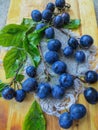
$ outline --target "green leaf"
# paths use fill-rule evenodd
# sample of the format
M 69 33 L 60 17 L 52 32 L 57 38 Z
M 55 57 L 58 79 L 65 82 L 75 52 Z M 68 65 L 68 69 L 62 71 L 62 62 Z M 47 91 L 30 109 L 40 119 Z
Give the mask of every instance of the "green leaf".
M 5 26 L 0 32 L 0 45 L 4 47 L 15 46 L 22 47 L 23 45 L 23 40 L 25 33 L 26 32 L 28 28 L 25 26 L 23 25 L 12 24 Z
M 22 25 L 24 25 L 28 27 L 27 32 L 26 30 L 26 35 L 27 35 L 33 32 L 35 29 L 37 23 L 31 19 L 27 18 L 23 18 L 23 20 L 21 24 Z
M 14 34 L 22 32 L 27 30 L 28 28 L 26 26 L 22 25 L 12 24 L 8 24 L 10 25 L 6 25 L 0 32 L 2 34 L 6 33 L 9 34 Z
M 33 65 L 36 67 L 39 65 L 41 59 L 39 50 L 37 46 L 33 44 L 29 44 L 29 42 L 27 38 L 25 36 L 24 43 L 24 48 L 25 50 L 28 54 L 31 60 Z
M 18 74 L 16 78 L 16 81 L 20 82 L 24 79 L 24 75 L 20 74 Z
M 1 34 L 0 37 L 0 45 L 4 47 L 8 47 L 13 46 L 22 47 L 23 46 L 22 41 L 23 41 L 24 33 L 22 32 L 20 32 L 14 35 L 10 34 Z
M 40 57 L 40 53 L 38 48 L 36 46 L 32 45 L 28 46 L 30 47 L 28 54 L 29 52 L 29 58 L 30 56 L 31 60 L 35 67 L 38 67 L 39 64 L 41 59 Z
M 29 44 L 36 45 L 40 44 L 40 42 L 44 35 L 44 30 L 49 26 L 46 26 L 41 29 L 39 30 L 36 30 L 32 33 L 28 35 L 28 41 L 31 43 Z
M 25 117 L 25 119 L 23 125 L 23 130 L 46 130 L 46 124 L 45 119 L 43 115 L 43 113 L 40 106 L 37 102 L 38 101 L 34 101 L 29 111 Z
M 17 48 L 12 48 L 12 49 L 8 51 L 3 60 L 3 64 L 5 71 L 6 77 L 7 79 L 12 77 L 15 76 L 16 72 L 20 65 L 24 60 L 25 58 L 26 60 L 26 55 L 24 51 L 24 50 Z
M 40 53 L 38 47 L 38 46 L 40 43 L 44 35 L 44 30 L 49 26 L 46 26 L 41 29 L 39 30 L 36 30 L 32 33 L 28 35 L 27 39 L 25 39 L 25 45 L 24 46 L 29 55 L 29 56 L 31 59 L 34 66 L 37 67 L 39 65 L 41 58 L 40 57 Z
M 23 20 L 21 24 L 22 25 L 26 25 L 30 28 L 31 27 L 35 27 L 37 23 L 31 19 L 29 18 L 23 18 Z
M 81 20 L 79 19 L 73 19 L 75 20 L 71 20 L 69 24 L 65 25 L 64 28 L 69 29 L 77 29 L 81 24 Z

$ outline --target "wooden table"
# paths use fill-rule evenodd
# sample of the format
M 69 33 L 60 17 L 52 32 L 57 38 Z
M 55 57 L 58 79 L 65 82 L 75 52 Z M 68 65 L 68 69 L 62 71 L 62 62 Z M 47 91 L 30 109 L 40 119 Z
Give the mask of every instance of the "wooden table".
M 5 100 L 1 98 L 0 101 L 0 130 L 21 130 L 22 125 L 24 117 L 29 109 L 31 104 L 32 104 L 33 98 L 32 96 L 28 95 L 26 99 L 23 103 L 17 103 L 14 99 L 11 101 L 5 101 Z M 68 0 L 67 2 L 71 4 L 72 6 L 70 10 L 71 19 L 72 18 L 77 18 L 81 19 L 82 26 L 75 32 L 79 33 L 80 35 L 85 34 L 89 34 L 93 37 L 95 41 L 94 43 L 97 47 L 98 43 L 98 31 L 97 26 L 94 9 L 93 0 Z M 46 4 L 50 1 L 55 1 L 53 0 L 11 0 L 9 12 L 7 20 L 7 23 L 19 23 L 22 19 L 24 17 L 30 17 L 30 14 L 32 10 L 37 8 L 38 9 L 43 10 Z M 74 123 L 73 127 L 69 130 L 98 130 L 98 104 L 93 106 L 88 104 L 85 100 L 83 96 L 81 95 L 79 99 L 79 102 L 84 104 L 85 105 L 86 105 L 88 113 L 85 118 L 84 118 L 77 123 Z M 63 130 L 59 127 L 57 118 L 56 118 L 52 116 L 45 115 L 47 122 L 47 130 Z M 1 79 L 5 80 L 4 75 L 4 70 L 0 70 L 0 79 Z M 98 91 L 98 84 L 93 85 Z

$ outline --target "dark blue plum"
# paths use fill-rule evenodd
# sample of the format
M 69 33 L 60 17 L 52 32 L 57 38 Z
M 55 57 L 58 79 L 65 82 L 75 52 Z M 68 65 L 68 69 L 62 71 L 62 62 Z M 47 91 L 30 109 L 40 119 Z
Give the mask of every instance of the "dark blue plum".
M 67 129 L 71 127 L 73 123 L 73 121 L 70 115 L 70 113 L 66 112 L 62 114 L 61 114 L 59 118 L 59 123 L 60 127 L 65 128 L 63 129 Z
M 60 99 L 64 96 L 65 92 L 63 88 L 59 85 L 54 85 L 56 86 L 53 86 L 52 90 L 52 94 L 53 98 L 58 99 Z
M 54 12 L 55 8 L 55 7 L 54 3 L 51 3 L 51 2 L 47 4 L 46 9 L 51 10 L 49 11 Z
M 42 13 L 42 18 L 45 20 L 49 22 L 50 21 L 52 17 L 52 13 L 49 9 L 45 9 Z
M 70 21 L 70 15 L 67 13 L 63 13 L 62 16 L 64 23 L 64 24 L 68 24 Z
M 44 23 L 41 23 L 37 24 L 35 29 L 38 30 L 39 30 L 45 27 L 47 25 Z
M 37 86 L 37 82 L 36 79 L 32 78 L 29 78 L 25 80 L 22 84 L 22 89 L 27 92 L 31 92 L 35 90 L 36 90 Z
M 59 79 L 60 85 L 65 88 L 67 88 L 72 87 L 74 83 L 74 79 L 73 76 L 72 76 L 69 74 L 65 73 L 61 75 Z
M 51 27 L 50 27 L 45 30 L 45 34 L 46 38 L 50 39 L 54 38 L 54 29 Z
M 93 38 L 89 35 L 83 35 L 80 39 L 80 45 L 85 48 L 89 48 L 93 43 L 94 42 Z
M 98 91 L 97 93 L 97 103 L 98 101 Z
M 31 12 L 31 16 L 33 20 L 37 22 L 41 21 L 42 17 L 42 15 L 40 11 L 38 10 L 34 10 Z
M 56 74 L 60 74 L 59 75 L 66 72 L 67 66 L 63 61 L 57 61 L 52 65 L 52 69 Z
M 98 94 L 97 91 L 95 91 L 97 90 L 91 87 L 90 87 L 84 90 L 84 96 L 87 102 L 91 104 L 96 104 L 98 101 L 98 96 L 97 98 Z
M 98 79 L 98 72 L 97 74 L 97 81 Z
M 72 47 L 68 46 L 64 48 L 63 53 L 65 57 L 68 57 L 73 55 L 74 51 Z
M 26 68 L 26 72 L 29 77 L 34 77 L 36 74 L 36 68 L 33 66 L 29 66 Z
M 54 26 L 58 28 L 63 26 L 64 22 L 62 17 L 60 15 L 56 16 L 53 20 L 53 22 Z
M 75 60 L 79 63 L 83 63 L 85 60 L 85 53 L 82 51 L 76 51 L 75 54 Z
M 68 41 L 68 45 L 72 47 L 74 49 L 76 49 L 78 46 L 79 45 L 77 39 L 76 39 L 73 37 L 71 37 Z
M 56 7 L 59 8 L 63 8 L 65 5 L 65 0 L 56 0 L 55 3 Z
M 40 83 L 38 86 L 37 92 L 37 96 L 41 99 L 47 98 L 50 94 L 51 92 L 51 86 L 47 83 Z
M 26 95 L 26 92 L 24 90 L 20 89 L 18 90 L 16 90 L 15 98 L 17 102 L 21 102 L 25 99 Z
M 15 90 L 9 86 L 8 86 L 4 88 L 2 92 L 2 97 L 7 100 L 12 100 L 10 99 L 14 98 L 15 94 Z
M 84 78 L 87 83 L 92 83 L 90 84 L 95 83 L 96 83 L 98 79 L 97 78 L 97 73 L 95 71 L 91 70 L 90 70 L 85 73 L 85 77 Z
M 51 39 L 48 43 L 48 45 L 47 46 L 50 51 L 59 51 L 61 48 L 61 42 L 59 40 L 55 39 Z
M 86 107 L 84 105 L 80 104 L 74 104 L 70 107 L 69 112 L 70 110 L 70 114 L 73 120 L 77 120 L 83 118 L 86 114 Z
M 57 61 L 58 61 L 59 57 L 57 52 L 52 51 L 48 51 L 47 53 L 46 51 L 45 58 L 46 62 L 50 64 L 52 64 Z

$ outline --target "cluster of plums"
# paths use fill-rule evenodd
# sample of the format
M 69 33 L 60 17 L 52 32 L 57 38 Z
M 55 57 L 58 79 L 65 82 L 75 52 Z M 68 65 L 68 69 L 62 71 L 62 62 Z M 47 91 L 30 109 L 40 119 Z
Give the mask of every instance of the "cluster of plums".
M 50 23 L 50 27 L 46 28 L 44 33 L 45 33 L 46 38 L 51 39 L 48 44 L 48 49 L 51 51 L 58 51 L 60 49 L 61 45 L 61 44 L 57 39 L 53 39 L 55 34 L 54 29 L 51 25 L 52 23 L 54 27 L 58 28 L 63 27 L 64 23 L 65 25 L 68 24 L 70 21 L 70 15 L 67 13 L 65 13 L 54 16 L 54 11 L 56 6 L 56 8 L 62 8 L 60 9 L 64 8 L 66 2 L 64 1 L 66 0 L 56 0 L 54 5 L 54 3 L 48 3 L 45 10 L 42 13 L 38 10 L 33 10 L 31 14 L 32 19 L 37 22 L 38 22 L 35 28 L 35 30 L 39 30 L 43 28 L 51 21 L 53 22 Z M 74 53 L 74 49 L 75 50 L 79 47 L 85 48 L 89 48 L 93 43 L 93 38 L 91 36 L 87 35 L 83 35 L 80 39 L 80 45 L 78 41 L 78 40 L 73 37 L 69 38 L 68 42 L 68 46 L 64 48 L 63 52 L 66 58 L 67 57 L 72 56 L 74 54 L 75 59 L 78 63 L 83 63 L 85 60 L 85 54 L 82 50 L 81 52 L 80 50 L 75 52 L 75 55 Z M 49 56 L 50 54 L 50 58 L 49 57 L 48 58 L 48 61 L 51 62 L 53 61 L 49 61 L 49 59 L 52 57 L 54 57 L 54 60 L 57 60 L 58 58 L 58 57 L 57 53 L 49 52 L 48 51 L 47 56 Z M 51 44 L 53 43 L 53 45 Z M 51 46 L 52 45 L 52 48 Z
M 27 93 L 31 92 L 35 92 L 40 99 L 43 99 L 49 97 L 47 96 L 51 96 L 56 99 L 62 99 L 65 93 L 65 90 L 73 86 L 74 84 L 74 77 L 70 74 L 67 71 L 67 66 L 64 62 L 59 60 L 59 56 L 58 54 L 62 44 L 59 40 L 55 39 L 54 38 L 54 31 L 53 27 L 50 27 L 45 30 L 45 34 L 46 38 L 50 39 L 48 42 L 47 47 L 49 51 L 47 52 L 46 53 L 44 57 L 46 62 L 51 65 L 52 65 L 52 69 L 54 73 L 60 75 L 59 80 L 59 84 L 55 85 L 51 87 L 49 83 L 47 82 L 38 83 L 36 79 L 36 68 L 33 66 L 28 66 L 26 69 L 26 73 L 29 77 L 22 84 L 22 88 L 17 90 L 15 90 L 11 87 L 10 86 L 6 86 L 2 92 L 2 97 L 8 100 L 15 98 L 17 102 L 22 102 L 25 98 Z M 64 24 L 68 24 L 70 20 L 70 16 L 68 13 L 64 13 L 61 15 L 54 16 L 54 13 L 55 7 L 60 9 L 64 8 L 65 4 L 65 0 L 56 0 L 55 3 L 48 3 L 45 10 L 41 13 L 41 12 L 37 10 L 33 10 L 31 14 L 33 20 L 37 22 L 36 30 L 38 30 L 44 27 L 50 21 L 52 21 L 53 25 L 58 28 L 58 27 L 62 27 Z M 77 62 L 81 63 L 85 61 L 85 53 L 82 51 L 77 51 L 78 46 L 82 46 L 81 47 L 86 49 L 90 47 L 93 43 L 93 38 L 88 35 L 84 35 L 80 38 L 80 42 L 76 39 L 74 37 L 70 37 L 68 41 L 68 46 L 64 48 L 63 53 L 66 57 L 72 56 L 73 54 Z M 74 120 L 76 120 L 80 119 L 86 115 L 86 109 L 84 105 L 80 104 L 74 104 L 70 107 L 69 112 L 65 112 L 60 115 L 59 120 L 59 125 L 63 128 L 70 128 L 72 125 Z M 98 101 L 98 93 L 94 88 L 90 87 L 89 87 L 84 90 L 84 96 L 88 103 L 92 104 L 96 104 Z M 91 70 L 90 70 L 85 73 L 84 79 L 86 83 L 90 83 L 90 84 L 94 83 L 98 81 L 98 75 L 95 71 Z M 76 50 L 75 55 L 74 50 Z
M 74 82 L 74 78 L 69 74 L 64 72 L 64 73 L 61 74 L 59 79 L 60 85 L 55 85 L 52 87 L 50 86 L 48 82 L 43 82 L 38 84 L 35 78 L 34 78 L 36 75 L 36 68 L 33 66 L 29 66 L 26 68 L 26 72 L 29 77 L 22 83 L 22 89 L 15 90 L 9 86 L 6 86 L 2 92 L 2 97 L 8 100 L 9 100 L 15 97 L 16 101 L 21 102 L 25 99 L 26 95 L 26 93 L 31 92 L 35 92 L 40 99 L 43 99 L 49 97 L 47 96 L 51 96 L 56 99 L 60 99 L 63 98 L 66 88 L 68 88 L 72 86 Z M 80 104 L 74 104 L 70 107 L 69 112 L 65 112 L 60 115 L 59 119 L 59 123 L 62 128 L 66 128 L 66 129 L 72 126 L 73 121 L 79 119 L 83 118 L 86 114 L 86 109 L 84 105 Z M 90 88 L 85 89 L 84 94 L 85 99 L 91 104 L 94 104 L 98 102 L 98 93 L 94 88 L 88 87 Z M 87 71 L 85 75 L 85 81 L 89 83 L 95 83 L 97 80 L 97 73 L 94 71 Z
M 45 9 L 45 10 L 42 11 L 42 13 L 38 10 L 34 10 L 31 12 L 31 16 L 34 21 L 38 23 L 37 24 L 35 28 L 37 30 L 39 30 L 46 26 L 47 24 L 51 26 L 53 25 L 53 26 L 57 28 L 62 27 L 70 22 L 70 16 L 67 12 L 57 15 L 59 14 L 55 14 L 55 8 L 59 8 L 60 9 L 64 8 L 65 4 L 65 0 L 56 0 L 55 3 L 56 4 L 49 2 L 51 3 L 48 3 Z M 52 27 L 50 27 L 45 30 L 45 34 L 46 38 L 49 38 L 50 39 L 54 37 L 54 28 Z
M 65 47 L 63 51 L 64 56 L 68 58 L 71 56 L 75 56 L 74 57 L 76 61 L 76 62 L 81 63 L 85 62 L 85 57 L 86 59 L 85 53 L 81 50 L 76 50 L 79 46 L 85 49 L 89 48 L 93 43 L 93 38 L 89 35 L 83 35 L 80 39 L 80 44 L 77 39 L 73 37 L 70 37 L 68 41 L 68 46 Z M 61 42 L 59 40 L 55 39 L 54 40 L 53 38 L 49 40 L 47 46 L 48 50 L 49 50 L 45 55 L 45 59 L 49 64 L 53 64 L 54 62 L 59 60 L 59 56 L 57 52 L 61 49 Z M 65 72 L 66 71 L 66 67 L 64 67 Z M 75 54 L 74 52 L 75 50 Z

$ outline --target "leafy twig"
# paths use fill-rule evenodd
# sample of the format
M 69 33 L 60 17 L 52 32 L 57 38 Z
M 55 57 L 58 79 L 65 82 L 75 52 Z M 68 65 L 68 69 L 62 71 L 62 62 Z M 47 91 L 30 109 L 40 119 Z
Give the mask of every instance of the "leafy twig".
M 27 59 L 27 56 L 26 59 L 21 63 L 19 67 L 16 71 L 15 77 L 13 78 L 10 84 L 10 86 L 14 83 L 16 83 L 16 79 L 18 74 L 20 70 L 23 66 Z
M 47 67 L 44 59 L 43 56 L 40 44 L 38 47 L 40 52 L 41 57 L 44 64 L 44 72 L 47 78 L 47 81 L 50 81 L 50 75 L 47 69 Z

